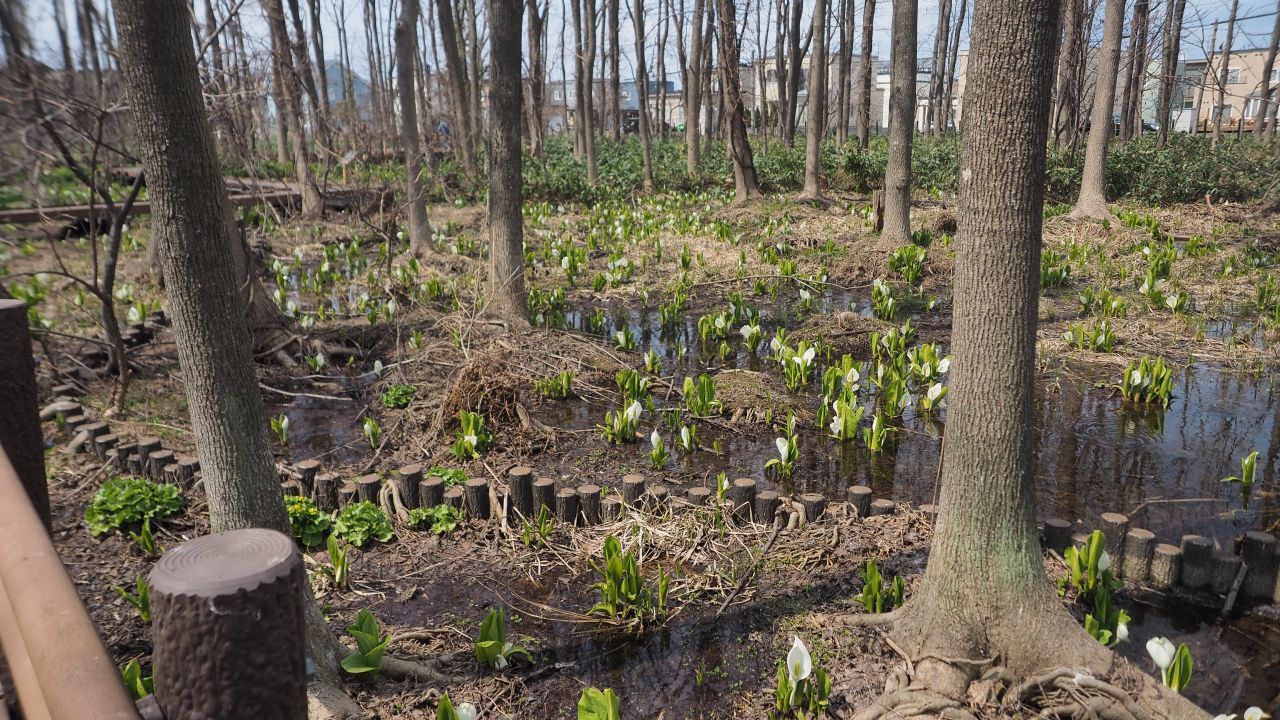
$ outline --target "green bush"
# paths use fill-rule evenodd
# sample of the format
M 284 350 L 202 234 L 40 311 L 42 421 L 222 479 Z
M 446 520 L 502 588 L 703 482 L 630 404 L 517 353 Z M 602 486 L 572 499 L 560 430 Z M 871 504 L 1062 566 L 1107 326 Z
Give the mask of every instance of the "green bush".
M 322 544 L 332 524 L 330 517 L 319 510 L 310 499 L 300 496 L 286 496 L 285 502 L 294 537 L 305 547 L 315 547 Z
M 86 523 L 92 535 L 96 536 L 134 524 L 141 524 L 144 520 L 165 518 L 179 511 L 182 502 L 177 486 L 154 483 L 144 478 L 125 476 L 113 478 L 105 482 L 93 499 L 85 514 Z
M 339 538 L 357 547 L 363 547 L 371 538 L 380 542 L 387 542 L 394 538 L 395 534 L 385 513 L 381 508 L 369 501 L 363 501 L 347 505 L 338 511 L 334 525 L 333 534 Z

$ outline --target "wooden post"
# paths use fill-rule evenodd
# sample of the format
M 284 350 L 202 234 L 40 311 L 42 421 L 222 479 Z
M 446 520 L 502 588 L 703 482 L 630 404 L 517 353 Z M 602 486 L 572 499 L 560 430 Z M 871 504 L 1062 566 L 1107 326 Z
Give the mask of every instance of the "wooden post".
M 112 433 L 97 436 L 94 441 L 94 452 L 98 459 L 105 462 L 109 451 L 115 447 L 118 442 L 118 436 Z
M 294 466 L 298 473 L 303 496 L 310 498 L 313 496 L 315 489 L 315 481 L 320 469 L 320 463 L 313 459 L 308 459 L 299 462 Z
M 1150 575 L 1150 580 L 1154 587 L 1161 589 L 1170 589 L 1177 585 L 1180 579 L 1182 567 L 1182 550 L 1177 546 L 1162 543 L 1155 546 L 1153 553 Z
M 1231 591 L 1238 572 L 1242 569 L 1243 561 L 1241 557 L 1230 552 L 1224 551 L 1211 553 L 1211 586 L 1213 591 L 1220 594 L 1225 594 Z
M 455 486 L 446 489 L 443 496 L 444 503 L 456 509 L 464 510 L 465 496 L 463 489 Z
M 1140 584 L 1146 582 L 1150 574 L 1155 542 L 1155 534 L 1143 528 L 1133 528 L 1126 533 L 1123 559 L 1119 566 L 1119 576 L 1131 582 Z
M 595 525 L 600 523 L 602 512 L 601 505 L 602 501 L 601 488 L 593 484 L 585 484 L 578 487 L 576 491 L 578 495 L 583 522 L 587 525 Z
M 882 190 L 877 189 L 872 191 L 871 200 L 872 228 L 874 233 L 879 233 L 883 231 L 884 219 L 884 196 Z
M 422 479 L 422 467 L 416 464 L 412 464 L 399 468 L 392 476 L 392 480 L 403 507 L 408 511 L 420 507 L 419 490 Z
M 776 516 L 778 508 L 781 502 L 781 498 L 777 492 L 770 490 L 757 493 L 754 506 L 754 515 L 758 522 L 765 524 L 771 524 Z
M 44 461 L 44 452 L 37 400 L 37 390 L 26 303 L 17 300 L 0 299 L 0 349 L 0 396 L 5 399 L 0 405 L 0 446 L 8 456 L 33 506 L 48 531 L 50 522 L 50 511 Z
M 368 474 L 360 477 L 355 480 L 356 492 L 357 498 L 361 501 L 366 501 L 378 504 L 378 497 L 381 486 L 381 477 L 376 474 Z
M 1104 544 L 1105 550 L 1110 556 L 1114 567 L 1119 568 L 1123 563 L 1124 547 L 1125 539 L 1129 526 L 1128 516 L 1118 513 L 1107 512 L 1100 515 L 1100 528 L 1104 534 Z
M 896 505 L 892 500 L 884 499 L 877 499 L 871 502 L 870 515 L 874 516 L 892 514 L 896 514 Z
M 620 518 L 624 507 L 620 496 L 615 494 L 603 499 L 601 506 L 602 518 L 602 522 L 611 522 Z
M 303 566 L 292 537 L 268 529 L 243 529 L 198 537 L 164 554 L 150 574 L 156 698 L 166 717 L 176 720 L 227 718 L 305 718 L 307 714 Z
M 163 482 L 163 470 L 166 465 L 173 463 L 175 459 L 175 455 L 173 451 L 165 449 L 161 449 L 150 453 L 147 459 L 147 473 L 149 478 L 156 482 Z
M 183 489 L 189 489 L 193 486 L 196 474 L 200 469 L 200 464 L 198 458 L 191 456 L 186 456 L 178 459 L 177 463 L 179 467 L 178 473 L 180 482 L 179 483 Z
M 419 485 L 419 499 L 422 507 L 430 508 L 443 504 L 444 498 L 444 484 L 443 479 L 437 476 L 431 476 L 423 479 Z
M 817 521 L 822 515 L 825 510 L 826 500 L 823 495 L 816 493 L 806 493 L 799 495 L 798 500 L 805 509 L 805 521 L 809 523 Z M 768 520 L 762 519 L 758 522 L 765 522 Z
M 1044 546 L 1048 549 L 1061 554 L 1071 543 L 1073 524 L 1069 521 L 1058 518 L 1047 518 L 1044 523 L 1043 536 Z
M 686 492 L 686 498 L 689 503 L 694 506 L 703 506 L 707 505 L 711 492 L 709 488 L 702 486 L 696 486 L 689 488 Z
M 853 505 L 858 517 L 864 518 L 870 515 L 871 502 L 873 498 L 873 493 L 870 487 L 858 485 L 848 488 L 847 495 L 849 502 Z
M 487 480 L 480 478 L 473 478 L 467 480 L 464 486 L 464 506 L 468 519 L 485 520 L 490 518 L 490 508 L 489 485 Z
M 555 492 L 555 513 L 558 522 L 565 525 L 575 525 L 579 515 L 579 497 L 576 491 L 570 488 L 562 488 Z
M 556 490 L 554 478 L 537 478 L 532 484 L 533 507 L 532 512 L 535 518 L 540 512 L 542 507 L 546 507 L 550 516 L 556 516 Z
M 645 479 L 642 475 L 636 474 L 630 474 L 622 477 L 622 497 L 625 504 L 632 507 L 636 507 L 644 493 L 645 485 Z
M 523 518 L 535 518 L 537 513 L 534 505 L 532 483 L 533 485 L 533 469 L 525 466 L 517 466 L 508 471 L 508 477 L 510 504 L 510 519 Z
M 738 478 L 733 480 L 728 491 L 728 495 L 732 503 L 732 509 L 735 515 L 742 519 L 747 520 L 751 518 L 757 487 L 756 480 L 749 478 Z
M 1242 555 L 1248 570 L 1242 590 L 1246 598 L 1271 600 L 1276 583 L 1277 569 L 1280 558 L 1276 554 L 1276 538 L 1267 532 L 1251 531 L 1245 534 L 1242 549 Z
M 1213 583 L 1214 575 L 1213 552 L 1214 548 L 1212 540 L 1206 537 L 1197 535 L 1184 535 L 1181 540 L 1182 562 L 1181 581 L 1182 585 L 1191 589 L 1208 589 Z
M 670 498 L 670 490 L 667 486 L 660 484 L 655 484 L 647 489 L 646 493 L 648 498 L 649 511 L 653 513 L 658 513 L 667 505 Z
M 339 496 L 340 482 L 337 475 L 333 473 L 322 473 L 317 475 L 315 487 L 315 502 L 318 508 L 325 512 L 332 512 L 339 508 Z

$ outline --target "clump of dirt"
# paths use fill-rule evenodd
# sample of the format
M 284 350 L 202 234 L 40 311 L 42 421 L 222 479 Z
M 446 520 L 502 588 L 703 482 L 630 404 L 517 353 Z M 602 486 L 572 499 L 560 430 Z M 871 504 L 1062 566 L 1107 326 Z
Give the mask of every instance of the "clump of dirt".
M 732 423 L 764 423 L 769 418 L 784 418 L 790 413 L 801 419 L 805 411 L 774 378 L 764 373 L 747 370 L 725 369 L 716 374 L 716 393 Z
M 871 359 L 870 332 L 885 332 L 892 325 L 849 311 L 833 314 L 816 314 L 807 319 L 800 327 L 795 330 L 792 336 L 810 343 L 820 340 L 838 354 L 847 354 L 859 361 Z
M 441 429 L 462 410 L 480 413 L 488 423 L 500 425 L 517 419 L 517 406 L 521 391 L 527 384 L 508 364 L 507 353 L 499 348 L 475 354 L 465 362 L 450 384 L 440 408 L 436 424 L 437 431 Z

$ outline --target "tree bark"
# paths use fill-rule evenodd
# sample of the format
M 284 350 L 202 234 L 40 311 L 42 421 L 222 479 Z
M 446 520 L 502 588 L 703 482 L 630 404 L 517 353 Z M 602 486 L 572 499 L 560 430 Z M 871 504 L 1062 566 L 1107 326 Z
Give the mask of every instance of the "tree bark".
M 1074 137 L 1081 98 L 1078 93 L 1075 81 L 1077 68 L 1081 55 L 1081 26 L 1084 14 L 1084 0 L 1065 0 L 1062 6 L 1061 21 L 1062 44 L 1057 59 L 1057 76 L 1055 84 L 1055 98 L 1052 128 L 1055 147 L 1059 150 Z
M 521 0 L 488 0 L 487 8 L 490 27 L 489 110 L 490 143 L 488 209 L 489 253 L 490 257 L 487 313 L 507 321 L 509 327 L 527 325 L 527 314 L 524 266 L 522 202 L 522 154 L 520 124 L 522 47 L 521 42 Z
M 821 198 L 820 180 L 821 166 L 821 149 L 827 106 L 827 64 L 826 30 L 827 0 L 815 0 L 812 23 L 813 52 L 810 59 L 808 79 L 808 96 L 806 116 L 806 157 L 803 187 L 799 197 L 805 200 L 817 200 Z
M 943 96 L 940 102 L 941 114 L 941 127 L 944 132 L 950 130 L 953 124 L 953 104 L 954 82 L 951 80 L 955 77 L 961 37 L 966 15 L 969 0 L 960 0 L 957 17 L 954 24 L 952 36 L 949 46 L 949 55 L 945 71 L 945 86 Z
M 285 106 L 277 110 L 284 113 L 292 140 L 295 175 L 301 197 L 301 211 L 304 217 L 314 217 L 319 215 L 323 209 L 321 197 L 310 166 L 311 155 L 302 114 L 300 82 L 291 58 L 291 44 L 285 22 L 282 0 L 263 0 L 272 41 L 273 53 L 281 82 L 281 95 Z
M 889 153 L 885 182 L 885 221 L 879 244 L 882 248 L 907 244 L 910 240 L 911 162 L 916 101 L 916 40 L 917 0 L 893 0 L 893 13 L 889 134 Z
M 410 251 L 420 258 L 430 251 L 431 230 L 428 219 L 422 177 L 422 156 L 419 139 L 417 112 L 417 95 L 415 91 L 415 60 L 417 53 L 417 25 L 421 10 L 419 0 L 401 0 L 400 16 L 395 29 L 395 44 L 397 83 L 400 107 L 400 137 L 405 157 L 406 177 L 406 200 L 408 207 L 408 230 Z
M 748 140 L 744 104 L 742 100 L 739 75 L 740 51 L 736 23 L 736 9 L 733 0 L 718 0 L 720 21 L 720 61 L 723 102 L 726 109 L 729 134 L 729 153 L 733 166 L 735 185 L 735 200 L 739 202 L 761 196 L 758 186 L 752 149 Z
M 526 0 L 528 19 L 527 35 L 528 39 L 530 63 L 529 80 L 529 108 L 530 152 L 533 157 L 542 159 L 544 151 L 544 137 L 546 129 L 545 110 L 545 46 L 546 18 L 549 5 L 540 8 L 539 4 L 540 0 Z
M 597 53 L 596 24 L 596 11 L 595 0 L 573 0 L 582 3 L 582 12 L 584 24 L 583 31 L 585 46 L 582 68 L 585 76 L 582 82 L 582 94 L 579 99 L 579 106 L 583 130 L 584 147 L 587 163 L 588 184 L 594 187 L 599 183 L 599 177 L 596 142 L 595 104 L 594 100 L 595 74 L 595 62 Z
M 701 84 L 702 80 L 701 69 L 702 65 L 704 8 L 705 0 L 695 0 L 690 30 L 690 49 L 686 65 L 682 61 L 682 66 L 688 67 L 685 83 L 685 122 L 686 172 L 691 177 L 697 177 L 700 161 L 699 115 L 702 96 Z
M 946 59 L 948 51 L 951 17 L 951 0 L 940 0 L 938 15 L 938 26 L 936 34 L 932 59 L 930 91 L 928 101 L 927 120 L 926 127 L 932 135 L 940 135 L 942 130 L 942 113 L 941 102 L 950 78 L 946 73 Z
M 185 5 L 157 0 L 115 0 L 114 9 L 119 29 L 122 73 L 135 116 L 137 136 L 153 209 L 152 241 L 159 245 L 178 354 L 206 492 L 212 531 L 261 526 L 291 533 L 267 439 L 265 411 L 256 384 L 248 326 L 239 310 L 226 219 L 229 205 L 202 96 Z M 337 681 L 338 647 L 313 601 L 307 603 L 308 650 L 322 679 Z
M 1127 73 L 1121 108 L 1121 123 L 1120 128 L 1121 138 L 1127 141 L 1141 132 L 1141 107 L 1142 87 L 1145 77 L 1147 34 L 1149 23 L 1149 0 L 1136 0 L 1131 21 L 1129 52 L 1129 72 Z
M 1225 105 L 1226 88 L 1229 78 L 1230 63 L 1233 46 L 1235 27 L 1238 9 L 1239 0 L 1232 0 L 1231 8 L 1228 16 L 1225 40 L 1221 56 L 1221 65 L 1219 69 L 1215 107 L 1213 115 L 1213 132 L 1211 146 L 1216 150 L 1220 141 Z M 1210 48 L 1211 55 L 1215 48 Z
M 459 39 L 452 0 L 436 0 L 436 9 L 441 41 L 445 57 L 446 69 L 454 112 L 458 127 L 454 128 L 451 141 L 460 155 L 465 173 L 473 179 L 479 176 L 474 150 L 474 134 L 470 102 L 468 96 L 467 72 L 459 44 Z
M 610 115 L 609 125 L 612 139 L 617 142 L 621 139 L 622 121 L 620 90 L 620 60 L 619 27 L 621 22 L 620 15 L 620 0 L 607 0 L 607 26 L 609 41 L 609 50 L 608 57 L 609 75 L 608 108 Z
M 1272 85 L 1270 78 L 1276 63 L 1277 55 L 1280 50 L 1280 2 L 1277 2 L 1274 25 L 1272 31 L 1268 53 L 1264 62 L 1262 74 L 1263 79 L 1260 97 L 1259 120 L 1258 124 L 1254 131 L 1258 135 L 1264 135 L 1274 131 L 1276 124 L 1276 116 L 1272 108 Z
M 839 37 L 840 47 L 838 59 L 837 101 L 835 137 L 837 145 L 842 146 L 848 141 L 848 131 L 850 108 L 849 104 L 850 94 L 853 36 L 855 31 L 854 26 L 855 0 L 840 0 L 839 21 Z
M 869 147 L 871 115 L 871 101 L 873 70 L 871 64 L 876 0 L 864 0 L 864 6 L 856 93 L 857 133 L 859 145 L 864 151 Z
M 1186 0 L 1171 0 L 1168 6 L 1165 25 L 1163 32 L 1164 36 L 1160 79 L 1157 103 L 1157 135 L 1156 142 L 1157 148 L 1162 149 L 1166 146 L 1169 134 L 1169 126 L 1171 119 L 1171 108 L 1173 93 L 1177 76 L 1177 66 L 1180 49 L 1181 34 Z
M 655 188 L 652 157 L 648 96 L 648 76 L 646 68 L 645 47 L 645 9 L 643 0 L 632 0 L 630 9 L 635 37 L 635 81 L 639 111 L 638 116 L 639 131 L 641 146 L 643 174 L 642 184 L 644 192 L 653 192 Z
M 1107 0 L 1104 20 L 1102 46 L 1099 52 L 1098 69 L 1080 193 L 1072 213 L 1073 217 L 1100 219 L 1109 215 L 1105 192 L 1105 177 L 1107 153 L 1113 131 L 1113 109 L 1125 11 L 1125 0 Z
M 787 103 L 783 118 L 782 140 L 789 146 L 794 146 L 794 139 L 798 124 L 799 91 L 803 70 L 803 59 L 807 49 L 801 38 L 803 4 L 802 0 L 790 0 L 788 25 L 787 92 Z

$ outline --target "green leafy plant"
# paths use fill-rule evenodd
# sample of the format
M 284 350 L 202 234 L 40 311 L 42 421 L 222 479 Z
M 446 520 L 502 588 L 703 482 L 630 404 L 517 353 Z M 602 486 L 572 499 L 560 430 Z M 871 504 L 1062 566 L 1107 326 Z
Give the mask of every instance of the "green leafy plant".
M 655 427 L 650 437 L 651 449 L 650 454 L 651 466 L 655 469 L 662 469 L 668 462 L 670 455 L 666 448 L 663 440 Z
M 1040 283 L 1042 288 L 1050 288 L 1061 287 L 1068 279 L 1071 273 L 1071 266 L 1061 255 L 1051 249 L 1046 249 L 1042 252 L 1040 264 Z
M 802 339 L 794 349 L 784 344 L 779 349 L 779 361 L 782 366 L 786 383 L 789 389 L 795 390 L 809 382 L 812 368 L 817 351 L 816 346 L 812 346 Z
M 1112 605 L 1111 592 L 1107 585 L 1103 584 L 1098 586 L 1093 595 L 1093 611 L 1085 615 L 1084 628 L 1088 633 L 1102 644 L 1110 647 L 1128 639 L 1128 624 L 1131 619 L 1127 612 Z
M 571 395 L 574 375 L 572 371 L 567 370 L 555 375 L 534 380 L 535 392 L 545 398 L 566 398 Z
M 107 480 L 95 495 L 85 513 L 86 523 L 92 535 L 96 536 L 151 519 L 161 519 L 178 512 L 181 506 L 181 499 L 178 488 L 173 485 L 154 483 L 142 477 L 122 476 Z
M 679 432 L 679 447 L 686 452 L 695 452 L 701 447 L 698 438 L 696 425 L 681 425 Z
M 1152 359 L 1144 356 L 1141 360 L 1131 361 L 1127 364 L 1119 386 L 1122 397 L 1129 402 L 1144 404 L 1156 404 L 1167 409 L 1172 399 L 1173 374 L 1162 358 Z
M 477 710 L 473 704 L 464 702 L 458 704 L 455 708 L 446 691 L 442 696 L 437 704 L 436 715 L 436 720 L 476 720 L 477 714 Z
M 798 438 L 795 430 L 796 420 L 794 416 L 789 416 L 786 431 L 783 437 L 774 438 L 779 457 L 768 460 L 765 464 L 765 469 L 774 468 L 780 478 L 789 478 L 793 474 L 798 456 Z
M 160 551 L 152 531 L 150 518 L 144 518 L 139 532 L 129 531 L 129 536 L 147 557 L 155 557 Z
M 648 583 L 640 572 L 636 558 L 631 551 L 623 552 L 621 543 L 616 536 L 608 535 L 602 550 L 602 564 L 592 563 L 602 580 L 591 587 L 600 593 L 600 600 L 589 610 L 590 614 L 621 621 L 631 629 L 640 630 L 646 622 L 659 620 L 666 615 L 670 579 L 660 567 L 656 583 Z
M 395 384 L 383 392 L 380 399 L 384 407 L 391 409 L 401 409 L 408 406 L 416 395 L 417 387 L 411 384 Z
M 894 581 L 886 589 L 883 577 L 874 558 L 868 560 L 863 571 L 864 586 L 861 592 L 854 599 L 861 602 L 868 613 L 881 613 L 903 605 L 905 592 L 905 584 L 903 579 L 900 575 L 895 577 Z
M 686 408 L 693 417 L 707 417 L 719 414 L 721 407 L 721 403 L 716 397 L 715 381 L 710 375 L 702 374 L 697 377 L 696 381 L 690 377 L 685 378 L 683 386 L 683 392 Z
M 779 662 L 777 670 L 777 685 L 775 691 L 775 706 L 778 713 L 777 718 L 793 717 L 799 720 L 824 712 L 828 705 L 831 688 L 831 680 L 823 668 L 815 667 L 807 647 L 795 636 L 792 647 L 783 661 Z
M 1241 460 L 1241 470 L 1239 476 L 1231 476 L 1223 479 L 1223 483 L 1240 483 L 1240 492 L 1243 508 L 1247 511 L 1256 477 L 1258 452 L 1255 450 Z
M 118 586 L 113 588 L 119 596 L 136 610 L 144 623 L 150 623 L 152 619 L 150 601 L 150 591 L 149 584 L 145 575 L 139 573 L 135 578 L 135 592 L 130 592 L 124 588 Z
M 1060 581 L 1060 588 L 1069 582 L 1079 597 L 1091 599 L 1098 587 L 1105 587 L 1108 592 L 1119 586 L 1111 571 L 1111 558 L 1105 551 L 1105 537 L 1103 531 L 1095 530 L 1088 537 L 1083 546 L 1073 546 L 1066 549 L 1063 555 L 1069 574 Z
M 378 622 L 368 610 L 362 608 L 357 615 L 355 622 L 347 628 L 348 632 L 356 642 L 357 650 L 343 658 L 341 665 L 346 672 L 353 675 L 375 674 L 381 667 L 385 650 L 390 641 L 390 634 L 381 634 Z
M 520 537 L 522 543 L 527 547 L 540 547 L 545 546 L 554 529 L 554 522 L 546 505 L 540 505 L 537 518 L 525 519 L 522 525 Z
M 606 412 L 605 423 L 599 426 L 603 437 L 607 442 L 617 444 L 635 442 L 637 434 L 638 421 L 643 410 L 639 401 L 634 400 L 624 409 Z
M 873 315 L 879 319 L 893 321 L 897 314 L 898 304 L 893 295 L 892 288 L 882 280 L 876 277 L 873 281 L 871 300 Z
M 464 470 L 454 468 L 450 468 L 442 466 L 433 466 L 425 474 L 426 477 L 437 477 L 441 479 L 446 487 L 459 487 L 465 485 L 468 478 Z
M 388 543 L 395 535 L 387 516 L 381 508 L 369 501 L 363 501 L 346 505 L 338 511 L 334 524 L 333 533 L 339 538 L 356 547 L 363 547 L 370 539 Z
M 927 258 L 927 252 L 924 247 L 914 244 L 901 247 L 891 252 L 888 258 L 888 264 L 890 269 L 898 273 L 904 282 L 913 285 L 919 282 L 923 275 Z
M 871 425 L 863 428 L 863 442 L 872 453 L 879 453 L 893 448 L 893 437 L 898 429 L 891 425 L 883 409 L 878 408 L 873 416 Z
M 632 368 L 625 368 L 616 372 L 615 379 L 616 385 L 622 397 L 622 404 L 626 405 L 631 401 L 638 401 L 644 404 L 650 397 L 650 381 Z
M 1125 317 L 1127 310 L 1124 297 L 1106 288 L 1096 292 L 1092 287 L 1086 287 L 1078 297 L 1083 313 L 1105 318 Z
M 1189 683 L 1193 670 L 1193 661 L 1190 651 L 1184 642 L 1175 648 L 1171 641 L 1163 637 L 1156 637 L 1148 641 L 1146 649 L 1161 672 L 1163 685 L 1176 692 L 1183 690 Z
M 270 424 L 272 431 L 277 437 L 281 445 L 288 445 L 289 418 L 286 414 L 282 413 L 270 419 Z
M 154 693 L 154 676 L 144 676 L 141 664 L 135 659 L 120 667 L 122 681 L 134 701 L 139 700 Z
M 577 720 L 620 720 L 620 700 L 611 688 L 602 691 L 594 687 L 589 687 L 584 689 L 579 699 L 577 707 Z
M 1063 335 L 1063 339 L 1078 350 L 1089 350 L 1095 352 L 1105 353 L 1112 352 L 1117 339 L 1108 319 L 1101 319 L 1086 327 L 1083 323 L 1072 323 Z
M 328 515 L 319 510 L 315 504 L 308 498 L 300 496 L 286 496 L 284 500 L 294 537 L 305 547 L 314 547 L 320 545 L 329 532 L 332 525 L 332 520 Z
M 493 436 L 485 430 L 483 417 L 478 413 L 465 410 L 460 410 L 458 415 L 460 427 L 455 436 L 455 441 L 450 447 L 451 452 L 458 460 L 476 459 L 489 448 L 493 440 Z
M 327 554 L 330 562 L 328 570 L 332 578 L 335 588 L 344 589 L 348 587 L 350 579 L 349 551 L 341 545 L 336 534 L 332 534 L 327 538 L 326 545 Z
M 634 334 L 629 325 L 624 325 L 621 329 L 615 332 L 613 337 L 615 346 L 617 349 L 625 351 L 633 351 L 636 347 L 636 339 Z
M 864 407 L 849 403 L 845 398 L 837 398 L 831 405 L 834 417 L 829 426 L 830 436 L 842 442 L 847 442 L 857 437 L 858 429 L 865 411 Z
M 438 535 L 447 534 L 455 530 L 463 520 L 463 511 L 448 504 L 439 504 L 434 506 L 415 508 L 409 512 L 409 523 L 412 527 L 431 530 Z
M 489 612 L 481 624 L 479 636 L 475 644 L 475 653 L 478 662 L 498 670 L 506 669 L 512 657 L 521 656 L 531 661 L 531 656 L 525 648 L 513 644 L 507 640 L 507 632 L 505 611 L 501 606 Z
M 366 417 L 363 421 L 362 426 L 362 431 L 372 449 L 377 450 L 380 444 L 382 436 L 382 431 L 380 426 L 374 418 L 370 417 Z

